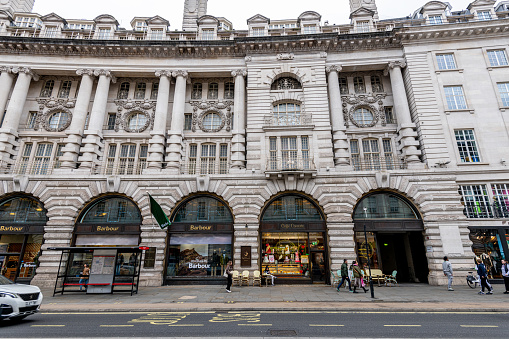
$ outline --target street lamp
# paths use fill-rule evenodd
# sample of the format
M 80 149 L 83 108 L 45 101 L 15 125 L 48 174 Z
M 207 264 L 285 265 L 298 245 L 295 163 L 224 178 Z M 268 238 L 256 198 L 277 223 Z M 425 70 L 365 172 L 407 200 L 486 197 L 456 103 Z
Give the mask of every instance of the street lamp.
M 367 258 L 367 262 L 369 271 L 369 275 L 370 287 L 371 298 L 375 298 L 374 293 L 374 289 L 372 275 L 371 269 L 370 256 L 368 242 L 366 227 L 367 212 L 367 208 L 365 207 L 363 208 L 365 216 L 364 223 L 364 233 L 366 248 Z

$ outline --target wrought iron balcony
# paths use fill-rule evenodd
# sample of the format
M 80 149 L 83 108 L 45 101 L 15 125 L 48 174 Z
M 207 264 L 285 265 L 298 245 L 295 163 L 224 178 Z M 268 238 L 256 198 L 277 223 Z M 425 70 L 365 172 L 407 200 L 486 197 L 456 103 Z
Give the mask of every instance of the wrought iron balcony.
M 93 173 L 97 175 L 120 175 L 124 176 L 129 175 L 141 175 L 143 171 L 146 167 L 147 163 L 146 159 L 136 161 L 133 159 L 121 159 L 118 161 L 108 161 L 101 165 L 95 167 Z
M 42 159 L 31 162 L 20 161 L 15 163 L 13 162 L 6 162 L 4 161 L 0 162 L 0 174 L 25 175 L 51 175 L 56 168 L 60 168 L 61 162 L 59 161 L 51 161 L 43 157 Z
M 191 160 L 181 163 L 180 170 L 181 174 L 198 175 L 209 175 L 228 174 L 230 169 L 230 163 L 226 160 L 220 160 L 219 162 L 211 159 L 204 161 L 196 160 L 198 161 Z
M 483 202 L 465 202 L 464 207 L 464 213 L 467 218 L 476 218 L 480 219 L 495 218 L 509 218 L 509 203 L 504 201 L 500 202 L 491 203 Z
M 316 170 L 314 162 L 312 157 L 303 158 L 301 157 L 286 157 L 282 158 L 275 158 L 267 160 L 266 172 L 312 172 Z
M 398 170 L 407 169 L 407 164 L 403 160 L 395 158 L 391 156 L 381 157 L 376 157 L 376 156 L 369 159 L 365 159 L 361 160 L 360 158 L 352 157 L 350 160 L 354 171 L 371 171 L 394 170 Z
M 273 127 L 299 126 L 307 126 L 312 125 L 312 118 L 310 114 L 298 114 L 294 115 L 283 115 L 279 116 L 271 115 L 266 116 L 264 126 Z

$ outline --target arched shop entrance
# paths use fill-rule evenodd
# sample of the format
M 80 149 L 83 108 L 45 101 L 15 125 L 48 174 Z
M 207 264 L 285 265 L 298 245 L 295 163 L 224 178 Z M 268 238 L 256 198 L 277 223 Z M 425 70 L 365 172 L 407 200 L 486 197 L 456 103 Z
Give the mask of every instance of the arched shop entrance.
M 316 203 L 301 194 L 286 194 L 277 197 L 268 203 L 261 216 L 260 234 L 261 244 L 260 254 L 262 254 L 261 267 L 262 272 L 268 267 L 271 273 L 278 277 L 280 283 L 326 283 L 329 276 L 326 235 L 326 224 L 324 215 Z
M 166 267 L 164 284 L 220 284 L 224 283 L 223 275 L 228 261 L 232 260 L 233 228 L 233 216 L 227 204 L 216 196 L 208 195 L 188 197 L 176 206 L 170 218 L 172 224 L 168 230 Z
M 14 281 L 20 283 L 29 283 L 35 274 L 41 252 L 41 248 L 43 241 L 44 230 L 47 220 L 47 212 L 44 208 L 41 202 L 31 197 L 23 196 L 12 196 L 0 202 L 0 270 L 1 274 Z
M 404 198 L 391 192 L 376 192 L 365 197 L 357 205 L 354 212 L 356 249 L 359 262 L 362 266 L 367 265 L 367 254 L 369 250 L 372 268 L 381 269 L 385 275 L 397 271 L 398 282 L 426 282 L 429 272 L 423 234 L 424 228 L 422 220 L 416 208 Z M 366 250 L 364 233 L 364 225 L 366 225 L 369 246 Z

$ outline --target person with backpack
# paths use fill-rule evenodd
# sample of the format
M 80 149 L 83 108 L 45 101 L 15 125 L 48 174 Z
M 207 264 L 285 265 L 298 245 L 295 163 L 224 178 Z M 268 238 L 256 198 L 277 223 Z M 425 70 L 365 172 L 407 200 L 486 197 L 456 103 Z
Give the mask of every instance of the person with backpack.
M 505 288 L 505 292 L 502 293 L 507 294 L 509 294 L 509 266 L 507 262 L 508 261 L 504 259 L 500 262 L 502 262 L 502 268 L 501 266 L 502 275 L 504 280 Z
M 489 291 L 485 294 L 493 294 L 492 288 L 488 282 L 488 273 L 485 266 L 480 258 L 477 261 L 477 272 L 480 278 L 481 282 L 481 290 L 478 294 L 484 295 L 485 293 L 485 286 L 488 290 Z
M 341 275 L 342 279 L 337 288 L 338 293 L 339 292 L 341 287 L 345 281 L 345 279 L 348 283 L 350 293 L 351 291 L 352 293 L 351 283 L 350 279 L 348 275 L 348 260 L 346 259 L 344 259 L 344 261 L 341 267 Z

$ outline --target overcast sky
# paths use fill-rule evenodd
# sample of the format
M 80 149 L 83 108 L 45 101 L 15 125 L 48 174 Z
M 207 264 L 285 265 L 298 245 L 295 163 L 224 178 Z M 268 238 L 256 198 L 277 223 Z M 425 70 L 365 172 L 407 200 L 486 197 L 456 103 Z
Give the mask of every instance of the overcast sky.
M 35 0 L 34 12 L 44 15 L 53 12 L 67 19 L 92 19 L 101 14 L 111 14 L 118 20 L 122 27 L 130 28 L 130 20 L 136 16 L 152 16 L 159 15 L 170 21 L 171 29 L 178 29 L 182 28 L 182 21 L 184 0 L 87 0 L 83 1 L 63 0 Z M 322 15 L 322 23 L 327 20 L 332 24 L 345 24 L 349 22 L 349 0 L 257 0 L 253 1 L 243 0 L 208 0 L 208 14 L 216 16 L 225 17 L 233 23 L 235 29 L 247 29 L 246 20 L 256 14 L 261 14 L 271 19 L 286 19 L 297 18 L 302 12 L 310 10 L 318 12 Z M 393 18 L 407 16 L 426 3 L 428 0 L 377 0 L 378 11 L 381 19 Z M 465 9 L 472 0 L 451 0 L 450 2 L 454 10 Z

